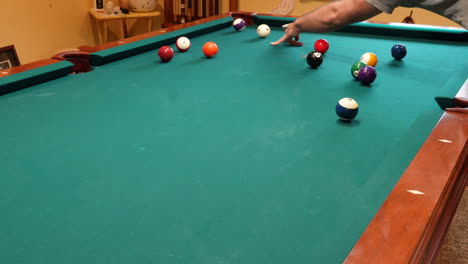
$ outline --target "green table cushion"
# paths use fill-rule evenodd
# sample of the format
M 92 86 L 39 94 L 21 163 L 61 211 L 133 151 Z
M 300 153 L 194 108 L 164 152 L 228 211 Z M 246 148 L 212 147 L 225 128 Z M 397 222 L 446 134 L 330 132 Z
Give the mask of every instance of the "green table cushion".
M 91 65 L 97 66 L 145 52 L 156 49 L 164 45 L 169 45 L 174 44 L 177 38 L 181 36 L 185 36 L 191 38 L 215 31 L 230 26 L 232 23 L 232 17 L 227 17 L 191 27 L 178 30 L 139 41 L 130 43 L 112 48 L 96 52 L 91 54 Z
M 0 78 L 0 95 L 8 93 L 44 82 L 46 82 L 69 74 L 73 66 L 73 64 L 67 61 L 63 61 L 51 64 L 38 68 L 33 69 L 15 74 Z

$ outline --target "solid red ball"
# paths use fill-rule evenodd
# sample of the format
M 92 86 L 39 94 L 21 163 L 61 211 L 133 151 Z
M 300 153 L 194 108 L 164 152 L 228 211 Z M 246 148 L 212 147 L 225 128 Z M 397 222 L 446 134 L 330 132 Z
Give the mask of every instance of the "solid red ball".
M 210 58 L 215 56 L 218 52 L 218 47 L 216 43 L 212 42 L 208 42 L 204 44 L 202 49 L 205 56 Z
M 329 42 L 324 39 L 320 39 L 315 42 L 314 47 L 315 51 L 317 51 L 323 54 L 326 53 L 329 48 Z
M 168 62 L 173 58 L 174 54 L 174 52 L 172 48 L 168 46 L 161 46 L 158 51 L 158 55 L 160 58 L 162 62 Z

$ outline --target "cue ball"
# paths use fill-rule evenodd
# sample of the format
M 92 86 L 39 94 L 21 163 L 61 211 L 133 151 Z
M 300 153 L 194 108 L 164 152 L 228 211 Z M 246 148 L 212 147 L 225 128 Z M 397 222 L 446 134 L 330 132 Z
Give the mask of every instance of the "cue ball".
M 158 55 L 160 58 L 162 62 L 168 62 L 173 58 L 174 54 L 174 52 L 172 48 L 168 46 L 161 46 L 158 51 Z
M 176 46 L 179 51 L 184 52 L 188 50 L 191 46 L 191 44 L 190 40 L 186 37 L 179 37 L 176 42 Z
M 270 29 L 268 25 L 264 24 L 262 24 L 258 26 L 257 31 L 258 35 L 263 38 L 267 37 L 270 33 Z
M 315 51 L 313 51 L 308 54 L 306 59 L 309 66 L 314 69 L 318 68 L 322 63 L 323 61 L 323 54 L 319 52 Z
M 343 98 L 338 101 L 338 102 L 336 106 L 336 113 L 340 119 L 340 120 L 344 121 L 348 121 L 348 122 L 352 120 L 356 117 L 358 113 L 359 107 L 358 103 L 353 99 L 351 98 Z
M 234 20 L 232 25 L 235 30 L 237 31 L 241 31 L 245 29 L 246 27 L 246 23 L 243 19 L 239 18 L 238 18 Z
M 215 56 L 218 52 L 218 47 L 216 43 L 212 42 L 208 42 L 203 45 L 202 50 L 206 57 L 211 58 Z
M 405 46 L 404 45 L 399 43 L 394 45 L 391 50 L 391 54 L 394 59 L 399 60 L 403 59 L 406 55 L 407 54 L 407 50 Z
M 317 51 L 323 54 L 325 54 L 329 48 L 329 44 L 327 40 L 323 39 L 320 39 L 315 42 L 314 47 L 315 51 Z

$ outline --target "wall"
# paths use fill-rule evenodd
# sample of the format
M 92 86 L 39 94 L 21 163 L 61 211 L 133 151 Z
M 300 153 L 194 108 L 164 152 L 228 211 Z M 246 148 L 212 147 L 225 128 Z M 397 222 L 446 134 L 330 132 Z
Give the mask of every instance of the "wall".
M 88 9 L 91 5 L 91 0 L 48 0 L 20 1 L 0 0 L 0 5 L 2 8 L 3 21 L 8 21 L 0 24 L 0 46 L 5 46 L 14 44 L 22 64 L 49 57 L 57 50 L 67 47 L 74 47 L 85 43 L 92 43 L 93 37 L 87 12 Z
M 0 47 L 11 45 L 15 45 L 20 61 L 23 64 L 42 59 L 49 58 L 59 50 L 77 47 L 83 45 L 95 45 L 97 38 L 95 26 L 91 21 L 88 11 L 89 8 L 94 7 L 94 0 L 29 0 L 25 1 L 11 0 L 0 0 L 1 11 L 3 17 L 3 21 L 8 21 L 0 23 Z M 143 33 L 145 28 L 143 24 L 135 24 L 133 20 L 128 22 L 130 34 L 136 34 Z M 118 21 L 113 21 L 110 26 L 109 39 L 114 41 L 117 35 L 112 32 L 119 32 L 117 26 Z M 153 23 L 153 29 L 160 28 L 161 19 L 157 18 Z M 118 0 L 113 1 L 118 5 Z M 163 1 L 158 0 L 158 3 Z
M 461 27 L 457 24 L 444 17 L 422 9 L 416 8 L 397 8 L 392 15 L 383 13 L 369 20 L 375 22 L 400 22 L 409 15 L 411 10 L 414 11 L 412 16 L 416 23 L 421 24 L 442 26 Z M 239 9 L 243 11 L 268 12 L 280 4 L 282 0 L 258 0 L 254 1 L 250 0 L 239 0 Z M 294 8 L 290 14 L 290 15 L 299 16 L 304 14 L 330 2 L 326 0 L 294 0 Z

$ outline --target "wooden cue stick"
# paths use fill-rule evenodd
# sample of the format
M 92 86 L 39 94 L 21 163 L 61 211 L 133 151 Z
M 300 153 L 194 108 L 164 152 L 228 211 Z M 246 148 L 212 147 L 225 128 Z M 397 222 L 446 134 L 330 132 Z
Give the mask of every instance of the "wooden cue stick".
M 214 0 L 215 4 L 214 2 L 214 11 L 215 15 L 219 15 L 220 14 L 219 5 L 219 0 Z
M 209 1 L 208 4 L 208 16 L 213 16 L 213 1 L 215 0 L 207 0 Z
M 208 0 L 202 0 L 202 16 L 203 18 L 206 17 L 207 10 L 206 9 L 206 1 Z
M 185 23 L 186 21 L 185 6 L 185 0 L 181 0 L 181 23 Z
M 177 23 L 178 22 L 180 22 L 180 8 L 179 1 L 181 0 L 175 0 L 176 5 L 175 14 Z
M 176 0 L 173 0 L 172 5 L 173 3 L 172 17 L 173 15 L 173 21 L 177 21 L 176 10 L 177 10 L 176 7 Z
M 187 7 L 187 19 L 188 21 L 192 21 L 192 0 L 188 0 Z
M 195 18 L 193 19 L 198 19 L 199 17 L 199 4 L 198 0 L 194 0 L 194 4 L 193 5 L 194 11 L 193 13 Z

